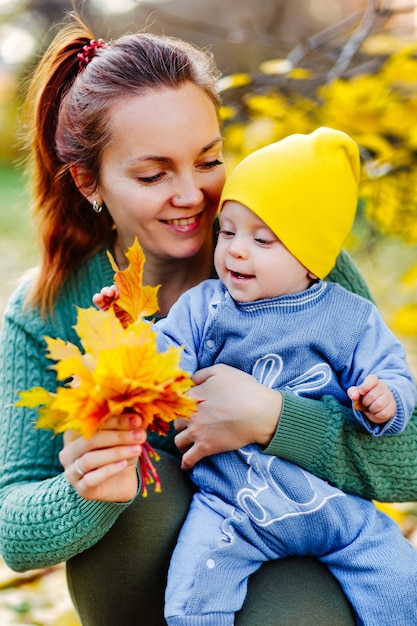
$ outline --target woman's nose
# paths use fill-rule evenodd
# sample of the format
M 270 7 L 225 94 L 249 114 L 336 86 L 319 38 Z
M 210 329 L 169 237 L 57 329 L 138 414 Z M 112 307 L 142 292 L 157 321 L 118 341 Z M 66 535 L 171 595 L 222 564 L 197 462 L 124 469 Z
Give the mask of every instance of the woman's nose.
M 204 194 L 201 188 L 196 183 L 195 179 L 191 177 L 187 180 L 177 182 L 175 188 L 175 192 L 172 198 L 172 203 L 177 207 L 189 207 L 196 206 L 201 203 L 204 197 Z

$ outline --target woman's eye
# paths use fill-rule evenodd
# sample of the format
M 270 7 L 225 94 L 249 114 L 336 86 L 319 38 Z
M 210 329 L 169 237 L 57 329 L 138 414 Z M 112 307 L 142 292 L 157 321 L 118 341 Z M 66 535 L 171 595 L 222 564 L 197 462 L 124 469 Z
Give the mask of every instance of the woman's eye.
M 207 169 L 209 170 L 214 168 L 219 165 L 223 165 L 223 162 L 217 159 L 214 159 L 216 160 L 206 162 L 200 165 L 202 166 L 199 166 L 203 169 Z
M 165 175 L 164 171 L 159 173 L 148 177 L 138 177 L 138 181 L 142 184 L 145 185 L 151 185 L 158 182 L 163 179 Z

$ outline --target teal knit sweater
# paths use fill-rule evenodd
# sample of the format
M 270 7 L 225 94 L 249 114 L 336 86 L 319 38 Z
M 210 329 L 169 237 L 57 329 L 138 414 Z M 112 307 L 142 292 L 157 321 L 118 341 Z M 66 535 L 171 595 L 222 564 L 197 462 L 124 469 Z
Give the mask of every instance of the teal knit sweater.
M 8 303 L 1 330 L 0 360 L 0 552 L 10 567 L 18 571 L 46 566 L 65 561 L 93 545 L 106 534 L 122 511 L 130 505 L 86 500 L 80 497 L 65 479 L 58 457 L 63 437 L 33 427 L 35 412 L 15 407 L 16 391 L 39 386 L 55 389 L 54 372 L 48 369 L 49 362 L 45 357 L 44 336 L 58 337 L 74 343 L 79 343 L 73 327 L 76 321 L 76 306 L 89 307 L 94 293 L 113 282 L 113 274 L 104 249 L 92 258 L 66 282 L 56 301 L 53 318 L 43 319 L 36 310 L 24 306 L 29 280 L 20 285 Z M 351 412 L 329 397 L 319 402 L 284 393 L 284 406 L 277 431 L 266 452 L 279 455 L 300 465 L 344 490 L 380 500 L 403 501 L 417 500 L 417 449 L 416 412 L 404 434 L 376 439 L 361 431 Z M 329 278 L 363 296 L 370 297 L 366 287 L 347 255 L 343 253 Z M 157 439 L 151 434 L 150 444 L 175 451 L 171 437 Z

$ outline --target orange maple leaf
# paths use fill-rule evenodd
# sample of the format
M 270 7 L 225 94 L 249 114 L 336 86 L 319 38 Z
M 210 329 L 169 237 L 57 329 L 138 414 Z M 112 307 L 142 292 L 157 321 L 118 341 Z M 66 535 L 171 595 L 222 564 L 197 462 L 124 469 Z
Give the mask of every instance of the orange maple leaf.
M 119 291 L 119 296 L 112 304 L 116 314 L 125 328 L 129 323 L 133 323 L 140 317 L 145 317 L 153 315 L 159 308 L 157 296 L 160 285 L 155 287 L 142 285 L 143 275 L 143 268 L 145 261 L 145 255 L 136 237 L 133 245 L 129 248 L 126 254 L 129 264 L 125 270 L 120 270 L 110 252 L 107 252 L 111 265 L 115 273 L 114 279 Z

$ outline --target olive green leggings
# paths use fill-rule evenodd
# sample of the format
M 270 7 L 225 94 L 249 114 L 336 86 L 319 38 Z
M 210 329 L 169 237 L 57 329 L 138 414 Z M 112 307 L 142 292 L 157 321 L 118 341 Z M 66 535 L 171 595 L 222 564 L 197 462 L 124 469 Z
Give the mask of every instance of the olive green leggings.
M 187 512 L 192 492 L 191 482 L 179 468 L 178 459 L 161 451 L 161 459 L 157 465 L 163 488 L 161 495 L 150 492 L 147 498 L 138 497 L 122 514 L 107 535 L 93 547 L 67 562 L 67 577 L 70 594 L 84 626 L 164 626 L 163 599 L 169 559 L 181 525 Z M 236 617 L 236 626 L 313 626 L 352 626 L 356 624 L 353 612 L 338 583 L 324 565 L 313 558 L 293 557 L 266 563 L 250 578 L 246 603 Z

